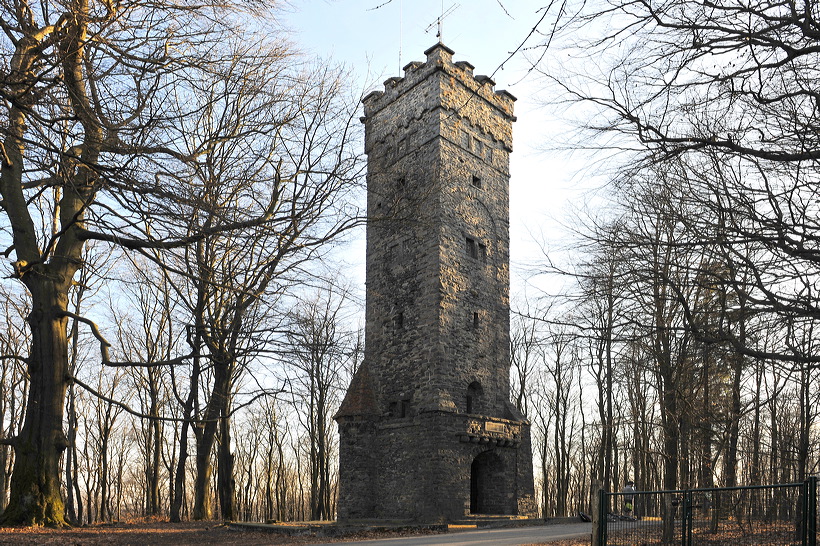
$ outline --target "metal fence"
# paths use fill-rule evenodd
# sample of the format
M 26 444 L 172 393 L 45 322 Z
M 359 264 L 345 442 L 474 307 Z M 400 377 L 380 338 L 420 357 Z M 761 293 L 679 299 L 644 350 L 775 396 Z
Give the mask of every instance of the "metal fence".
M 816 546 L 819 519 L 817 507 L 818 477 L 813 477 L 802 483 L 745 487 L 625 493 L 600 492 L 595 523 L 599 545 L 708 545 L 743 544 Z M 630 495 L 632 499 L 631 506 L 626 505 Z

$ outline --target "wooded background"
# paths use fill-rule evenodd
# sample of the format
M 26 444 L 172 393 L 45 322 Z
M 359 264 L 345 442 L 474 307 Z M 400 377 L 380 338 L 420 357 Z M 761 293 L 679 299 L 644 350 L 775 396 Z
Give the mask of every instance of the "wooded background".
M 357 114 L 360 93 L 341 69 L 298 53 L 273 27 L 277 10 L 226 3 L 1 0 L 0 81 L 2 156 L 0 239 L 11 263 L 1 287 L 4 327 L 0 329 L 0 504 L 3 523 L 65 525 L 152 515 L 180 519 L 277 520 L 333 519 L 335 513 L 337 436 L 332 416 L 362 355 L 361 300 L 338 265 L 346 236 L 364 224 L 362 143 Z M 513 401 L 531 419 L 542 516 L 589 512 L 595 487 L 618 491 L 628 478 L 641 490 L 795 482 L 820 471 L 818 318 L 820 106 L 820 8 L 811 1 L 607 1 L 544 5 L 516 54 L 527 54 L 540 85 L 578 127 L 563 146 L 589 153 L 590 166 L 606 183 L 570 216 L 565 246 L 532 258 L 552 281 L 513 302 L 512 359 Z

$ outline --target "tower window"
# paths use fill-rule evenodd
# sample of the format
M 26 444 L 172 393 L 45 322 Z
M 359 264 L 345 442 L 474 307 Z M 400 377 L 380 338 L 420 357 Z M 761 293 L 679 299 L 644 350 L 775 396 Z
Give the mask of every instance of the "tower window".
M 485 244 L 479 243 L 478 245 L 478 249 L 477 254 L 479 259 L 480 258 L 482 262 L 486 262 L 487 256 L 487 247 Z
M 404 317 L 403 312 L 397 312 L 393 319 L 394 325 L 396 329 L 400 329 L 403 328 L 404 324 Z
M 410 401 L 407 399 L 403 399 L 401 400 L 394 400 L 389 402 L 388 412 L 388 416 L 392 418 L 404 418 L 409 417 L 410 413 Z
M 466 251 L 468 256 L 472 258 L 477 259 L 479 255 L 479 250 L 475 240 L 471 238 L 467 237 L 466 240 Z
M 473 329 L 478 329 L 480 320 L 479 317 L 479 313 L 477 312 L 473 312 L 472 317 L 472 325 Z
M 482 187 L 482 182 L 481 178 L 475 175 L 472 175 L 471 183 L 473 187 L 480 188 Z
M 476 380 L 468 386 L 465 398 L 465 405 L 466 413 L 479 413 L 481 410 L 481 398 L 483 394 L 483 390 L 480 384 Z

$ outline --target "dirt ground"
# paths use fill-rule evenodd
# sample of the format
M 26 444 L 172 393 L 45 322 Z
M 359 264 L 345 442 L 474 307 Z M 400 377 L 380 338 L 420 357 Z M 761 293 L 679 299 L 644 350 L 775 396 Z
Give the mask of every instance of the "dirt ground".
M 25 528 L 10 528 L 0 529 L 0 544 L 29 545 L 152 545 L 163 546 L 202 545 L 241 545 L 245 546 L 270 545 L 300 545 L 333 542 L 345 542 L 375 538 L 385 538 L 410 535 L 406 533 L 370 532 L 342 538 L 333 538 L 309 536 L 282 536 L 277 534 L 261 531 L 236 530 L 218 522 L 187 522 L 176 524 L 161 521 L 105 524 L 67 529 Z M 566 541 L 552 542 L 550 546 L 588 546 L 588 541 Z

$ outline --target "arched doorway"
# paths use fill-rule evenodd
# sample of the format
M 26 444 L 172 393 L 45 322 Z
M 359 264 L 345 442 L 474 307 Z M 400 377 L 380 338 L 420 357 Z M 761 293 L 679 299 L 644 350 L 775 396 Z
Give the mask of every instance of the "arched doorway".
M 508 513 L 505 500 L 508 487 L 504 477 L 504 466 L 501 457 L 493 451 L 488 451 L 480 454 L 474 459 L 471 465 L 470 498 L 470 514 L 504 514 Z

